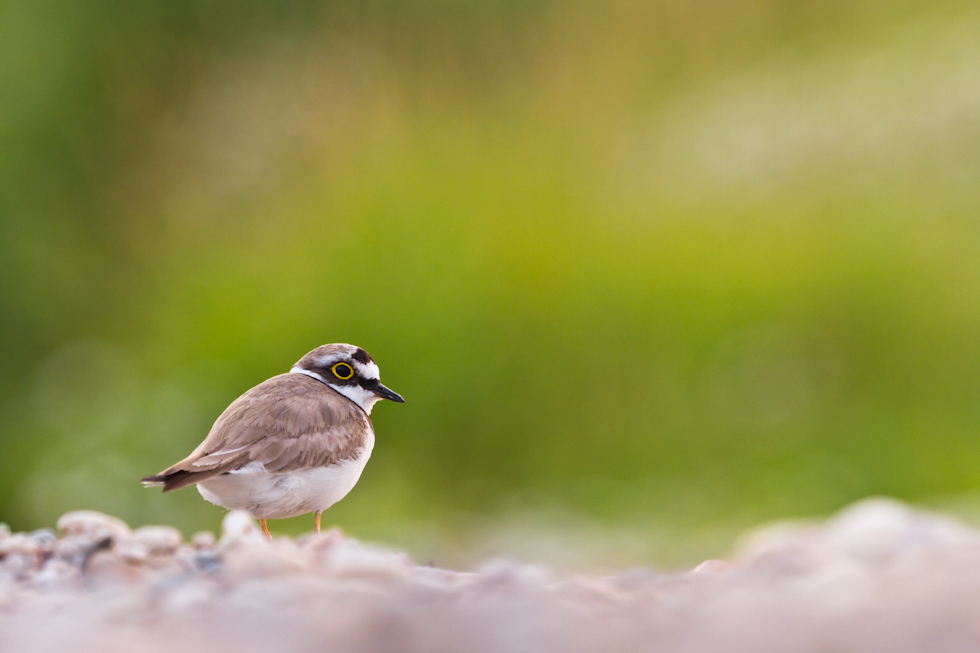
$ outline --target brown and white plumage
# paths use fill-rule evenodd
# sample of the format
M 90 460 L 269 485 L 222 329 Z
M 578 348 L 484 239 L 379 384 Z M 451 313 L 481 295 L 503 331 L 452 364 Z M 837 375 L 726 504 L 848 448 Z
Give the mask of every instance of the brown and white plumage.
M 365 351 L 347 344 L 322 345 L 302 358 L 289 373 L 278 375 L 252 388 L 237 399 L 220 415 L 205 440 L 186 458 L 157 475 L 143 479 L 144 484 L 162 486 L 165 492 L 196 483 L 206 500 L 226 508 L 246 510 L 258 519 L 282 518 L 321 511 L 343 498 L 357 481 L 374 447 L 374 429 L 368 415 L 374 403 L 381 398 L 403 401 L 400 396 L 380 384 L 377 365 Z

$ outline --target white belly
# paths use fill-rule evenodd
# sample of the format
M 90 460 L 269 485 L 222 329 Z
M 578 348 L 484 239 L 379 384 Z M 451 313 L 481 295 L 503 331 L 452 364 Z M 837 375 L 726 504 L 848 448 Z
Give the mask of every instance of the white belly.
M 348 494 L 358 480 L 371 453 L 370 445 L 355 458 L 324 467 L 281 473 L 269 473 L 258 463 L 253 463 L 235 472 L 211 478 L 198 484 L 199 493 L 211 503 L 231 510 L 245 510 L 257 519 L 281 519 L 325 510 Z

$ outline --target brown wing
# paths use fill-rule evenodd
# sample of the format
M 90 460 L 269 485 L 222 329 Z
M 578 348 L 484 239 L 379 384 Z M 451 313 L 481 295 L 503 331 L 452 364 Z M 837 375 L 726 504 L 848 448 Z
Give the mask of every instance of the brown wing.
M 372 427 L 368 417 L 358 406 L 321 382 L 301 374 L 289 373 L 274 377 L 251 389 L 237 399 L 219 416 L 207 437 L 188 457 L 157 475 L 142 480 L 147 484 L 164 486 L 164 492 L 202 481 L 217 475 L 240 469 L 253 462 L 261 463 L 269 472 L 288 472 L 296 469 L 325 466 L 354 456 L 356 450 L 364 445 L 366 434 Z

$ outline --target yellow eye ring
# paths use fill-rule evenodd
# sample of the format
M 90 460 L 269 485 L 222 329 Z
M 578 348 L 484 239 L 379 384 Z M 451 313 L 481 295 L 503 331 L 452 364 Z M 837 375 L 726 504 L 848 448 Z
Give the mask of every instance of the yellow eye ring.
M 350 365 L 341 362 L 334 364 L 331 368 L 334 375 L 341 380 L 347 380 L 353 377 L 354 371 Z

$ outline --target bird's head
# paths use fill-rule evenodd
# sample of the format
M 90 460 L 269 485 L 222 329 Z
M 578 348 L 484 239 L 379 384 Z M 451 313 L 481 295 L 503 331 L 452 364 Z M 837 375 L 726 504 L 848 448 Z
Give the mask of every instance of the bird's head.
M 380 383 L 380 372 L 378 366 L 370 355 L 365 350 L 352 345 L 339 343 L 320 346 L 305 355 L 291 368 L 290 372 L 304 374 L 321 381 L 360 406 L 369 415 L 373 406 L 379 399 L 387 399 L 400 403 L 405 403 L 401 396 Z

